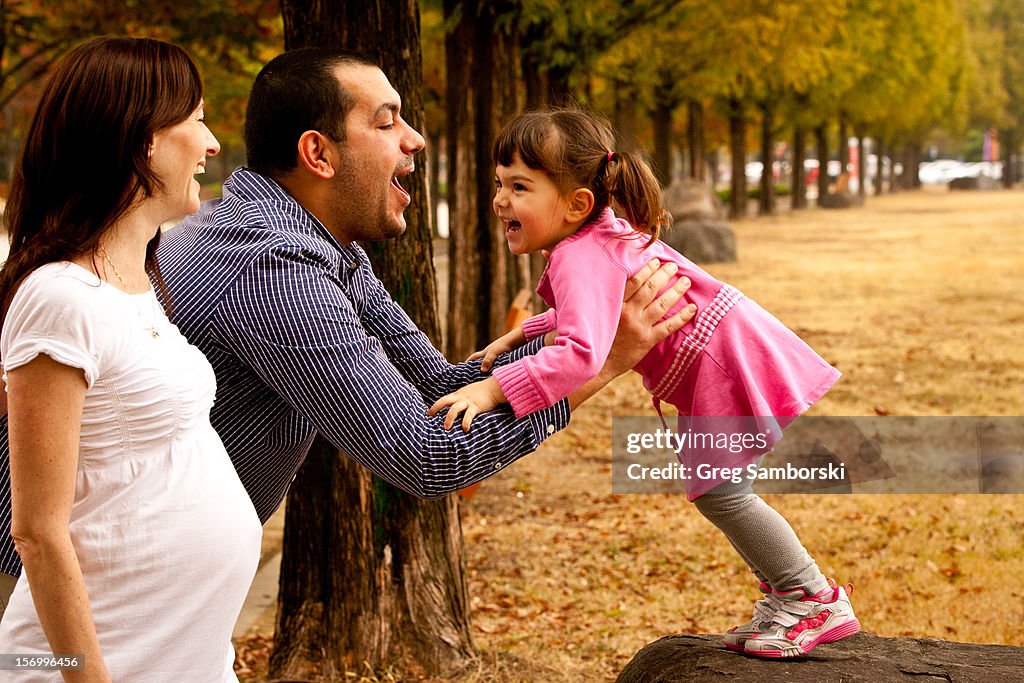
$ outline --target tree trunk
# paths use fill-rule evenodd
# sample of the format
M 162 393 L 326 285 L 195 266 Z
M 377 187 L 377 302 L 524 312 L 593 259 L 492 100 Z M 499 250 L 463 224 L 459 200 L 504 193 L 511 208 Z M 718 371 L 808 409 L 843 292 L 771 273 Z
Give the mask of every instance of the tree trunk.
M 919 174 L 919 168 L 921 156 L 920 145 L 914 143 L 906 145 L 904 154 L 903 183 L 903 188 L 910 190 L 920 187 Z
M 1000 144 L 1000 155 L 1003 161 L 1002 185 L 1009 190 L 1020 180 L 1020 167 L 1019 132 L 1013 129 L 1008 128 L 1001 131 L 999 136 Z
M 858 196 L 867 197 L 866 178 L 867 157 L 865 153 L 865 149 L 864 138 L 862 134 L 858 132 L 856 136 L 857 141 L 858 159 Z
M 508 252 L 504 234 L 493 212 L 491 199 L 494 191 L 494 171 L 490 148 L 496 135 L 499 114 L 496 108 L 496 66 L 498 58 L 498 44 L 495 34 L 493 2 L 463 2 L 464 11 L 463 20 L 472 19 L 465 12 L 466 8 L 477 7 L 473 31 L 473 50 L 470 91 L 474 99 L 473 110 L 477 144 L 474 149 L 474 187 L 467 195 L 475 210 L 475 219 L 468 224 L 475 229 L 481 266 L 478 289 L 485 299 L 476 310 L 463 310 L 463 321 L 480 319 L 484 327 L 483 336 L 477 338 L 472 348 L 466 349 L 453 360 L 462 360 L 472 352 L 483 348 L 493 339 L 503 333 L 505 314 L 510 301 L 506 289 L 508 277 Z
M 637 134 L 637 93 L 632 82 L 617 79 L 614 83 L 614 127 L 617 137 L 615 151 L 622 151 L 634 153 L 639 150 L 639 142 Z
M 687 144 L 689 152 L 689 176 L 694 179 L 704 181 L 706 177 L 704 160 L 705 152 L 704 108 L 702 102 L 695 100 L 690 100 L 687 104 Z
M 448 331 L 446 351 L 449 358 L 459 360 L 480 349 L 503 332 L 506 312 L 516 291 L 509 281 L 517 283 L 525 268 L 509 254 L 503 232 L 492 210 L 491 201 L 494 190 L 494 171 L 490 148 L 500 121 L 517 110 L 515 63 L 520 59 L 514 34 L 501 32 L 494 26 L 495 4 L 477 0 L 459 3 L 453 0 L 445 4 L 447 20 L 452 21 L 457 7 L 461 7 L 461 15 L 446 39 L 448 69 L 446 98 L 449 145 L 449 212 L 451 216 Z
M 728 117 L 730 138 L 731 162 L 732 169 L 731 173 L 729 218 L 734 219 L 746 217 L 746 205 L 747 201 L 745 172 L 746 156 L 746 124 L 740 102 L 736 100 L 730 100 Z
M 445 4 L 446 17 L 450 20 L 456 9 L 461 6 L 461 18 L 453 27 L 446 38 L 447 74 L 446 107 L 447 111 L 449 216 L 450 220 L 449 255 L 449 300 L 446 355 L 452 359 L 462 359 L 477 349 L 489 336 L 489 283 L 485 275 L 489 268 L 491 233 L 489 216 L 483 214 L 479 199 L 480 150 L 490 143 L 482 135 L 489 131 L 490 111 L 486 112 L 485 131 L 478 130 L 481 119 L 479 85 L 480 66 L 473 66 L 476 59 L 493 66 L 491 48 L 478 53 L 478 3 L 447 0 Z M 483 99 L 493 101 L 488 93 Z M 490 77 L 484 87 L 490 88 Z
M 804 162 L 806 158 L 806 130 L 798 125 L 794 127 L 793 142 L 793 161 L 791 190 L 792 208 L 796 210 L 807 208 L 806 183 L 806 175 L 804 169 Z
M 817 205 L 821 206 L 823 198 L 827 196 L 829 187 L 828 166 L 829 156 L 827 128 L 824 123 L 815 128 L 815 136 L 819 166 L 817 182 L 818 194 Z
M 848 173 L 849 157 L 849 132 L 847 119 L 845 113 L 840 113 L 839 120 L 839 151 L 840 173 Z
M 876 157 L 877 161 L 876 166 L 876 174 L 874 180 L 874 187 L 875 195 L 879 196 L 884 193 L 885 185 L 885 166 L 886 148 L 884 144 L 881 140 L 876 138 L 875 141 Z
M 758 202 L 759 215 L 772 215 L 775 211 L 774 162 L 774 144 L 773 135 L 775 112 L 774 103 L 766 102 L 762 105 L 761 146 L 762 169 Z
M 554 106 L 559 107 L 570 106 L 575 102 L 570 85 L 571 69 L 568 67 L 559 67 L 551 67 L 547 70 L 548 92 L 547 102 Z
M 498 94 L 495 108 L 496 122 L 495 130 L 499 129 L 503 122 L 522 109 L 519 83 L 523 81 L 521 69 L 522 62 L 519 46 L 520 38 L 516 27 L 512 26 L 507 31 L 496 31 L 495 38 L 497 44 L 495 78 L 495 87 Z M 504 317 L 508 307 L 519 291 L 532 286 L 529 255 L 514 255 L 508 249 L 504 235 L 496 220 L 492 218 L 495 228 L 495 242 L 506 262 L 505 295 L 500 306 L 494 309 L 501 317 L 496 328 L 492 317 L 492 338 L 505 332 Z M 491 177 L 487 196 L 480 201 L 486 200 L 489 210 L 494 191 L 493 182 L 493 160 L 490 155 L 491 149 L 489 142 L 486 148 L 488 161 L 487 170 Z M 500 15 L 503 10 L 497 9 L 495 15 Z
M 673 180 L 672 156 L 672 117 L 675 107 L 672 101 L 664 97 L 658 97 L 652 117 L 652 125 L 654 133 L 653 160 L 653 170 L 662 187 L 667 187 Z
M 436 224 L 438 203 L 445 198 L 440 195 L 440 167 L 441 151 L 444 147 L 444 138 L 438 131 L 429 136 L 427 151 L 428 161 L 428 188 L 431 211 L 432 230 L 436 235 L 438 226 Z
M 318 439 L 290 490 L 287 506 L 275 644 L 270 665 L 271 678 L 291 678 L 307 676 L 311 666 L 331 678 L 348 668 L 377 668 L 394 663 L 408 671 L 444 676 L 473 655 L 461 533 L 455 497 L 429 502 L 417 500 L 374 476 Z M 402 0 L 383 7 L 377 2 L 326 4 L 310 0 L 283 0 L 286 50 L 309 45 L 341 46 L 376 56 L 404 102 L 403 114 L 412 126 L 422 130 L 421 67 L 418 1 Z M 414 201 L 406 211 L 408 230 L 402 239 L 369 247 L 376 274 L 413 319 L 436 343 L 439 336 L 431 252 L 431 235 L 425 173 L 411 175 L 408 187 Z

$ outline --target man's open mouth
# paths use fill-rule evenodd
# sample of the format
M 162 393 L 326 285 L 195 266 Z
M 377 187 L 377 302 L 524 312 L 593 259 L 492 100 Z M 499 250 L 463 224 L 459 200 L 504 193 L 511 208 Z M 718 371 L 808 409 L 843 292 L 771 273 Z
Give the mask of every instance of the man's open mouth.
M 411 200 L 411 196 L 407 190 L 401 185 L 399 181 L 398 176 L 393 176 L 391 183 L 397 190 L 407 203 Z

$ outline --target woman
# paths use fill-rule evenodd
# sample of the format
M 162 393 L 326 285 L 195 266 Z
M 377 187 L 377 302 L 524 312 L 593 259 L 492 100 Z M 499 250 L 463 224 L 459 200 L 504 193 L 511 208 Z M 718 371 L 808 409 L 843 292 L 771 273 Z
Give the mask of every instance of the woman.
M 0 277 L 3 324 L 0 346 L 8 391 L 13 536 L 25 567 L 0 626 L 0 652 L 83 655 L 84 668 L 61 670 L 65 681 L 230 681 L 235 680 L 230 634 L 257 566 L 261 532 L 257 515 L 208 419 L 216 384 L 208 362 L 167 319 L 150 283 L 163 287 L 154 255 L 160 223 L 198 210 L 200 186 L 194 177 L 220 146 L 204 124 L 201 80 L 193 60 L 179 47 L 149 39 L 101 38 L 76 47 L 61 61 L 43 94 L 13 178 L 5 218 L 12 243 L 10 257 Z M 55 680 L 54 671 L 17 673 L 15 680 Z

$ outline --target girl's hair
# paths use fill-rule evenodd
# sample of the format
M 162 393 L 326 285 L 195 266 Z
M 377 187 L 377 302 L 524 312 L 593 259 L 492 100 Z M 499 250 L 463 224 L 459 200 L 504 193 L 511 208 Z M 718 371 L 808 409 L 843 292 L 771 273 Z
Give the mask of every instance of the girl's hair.
M 595 206 L 587 220 L 592 220 L 614 201 L 614 209 L 638 231 L 650 235 L 652 243 L 670 223 L 669 214 L 662 208 L 661 187 L 647 163 L 638 154 L 614 151 L 614 135 L 609 125 L 594 115 L 578 109 L 551 109 L 520 113 L 508 120 L 496 138 L 493 148 L 493 159 L 497 165 L 510 166 L 517 155 L 527 167 L 544 172 L 551 177 L 561 193 L 566 194 L 580 187 L 591 189 L 595 198 Z
M 0 275 L 0 322 L 4 317 L 21 280 L 43 264 L 95 254 L 101 235 L 129 212 L 139 198 L 150 197 L 164 188 L 149 164 L 149 149 L 155 132 L 184 121 L 198 106 L 202 97 L 202 84 L 197 65 L 181 47 L 151 39 L 127 38 L 96 38 L 75 47 L 60 61 L 44 90 L 27 135 L 21 155 L 13 171 L 4 220 L 11 242 L 10 255 Z M 147 247 L 146 268 L 156 281 L 162 295 L 167 292 L 154 256 L 159 239 L 158 226 L 154 226 L 155 235 Z

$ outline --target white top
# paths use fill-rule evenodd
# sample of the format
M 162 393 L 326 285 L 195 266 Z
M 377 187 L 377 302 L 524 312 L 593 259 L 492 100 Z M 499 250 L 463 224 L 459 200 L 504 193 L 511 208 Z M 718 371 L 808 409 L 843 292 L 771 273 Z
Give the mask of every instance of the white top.
M 215 395 L 215 377 L 207 360 L 168 320 L 152 291 L 136 295 L 125 294 L 74 263 L 45 264 L 25 279 L 14 297 L 0 336 L 0 349 L 5 373 L 44 353 L 61 363 L 82 369 L 88 386 L 84 406 L 76 489 L 69 530 L 82 569 L 104 659 L 114 681 L 235 681 L 231 633 L 258 564 L 262 529 L 254 509 L 208 417 Z M 49 653 L 23 572 L 0 624 L 0 653 Z M 14 680 L 61 681 L 60 672 L 31 672 Z

